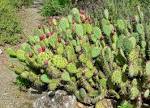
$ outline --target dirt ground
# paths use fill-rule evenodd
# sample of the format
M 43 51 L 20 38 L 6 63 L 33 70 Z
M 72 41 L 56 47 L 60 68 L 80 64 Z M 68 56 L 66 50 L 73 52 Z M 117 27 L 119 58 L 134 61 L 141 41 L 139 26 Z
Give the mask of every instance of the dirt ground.
M 25 93 L 25 92 L 19 90 L 19 88 L 12 82 L 15 82 L 16 75 L 11 71 L 8 69 L 9 63 L 9 59 L 5 53 L 5 49 L 4 47 L 0 47 L 1 50 L 2 48 L 3 54 L 0 54 L 0 108 L 32 108 L 32 103 L 34 99 L 29 93 Z M 41 7 L 41 0 L 36 0 L 34 4 L 30 7 L 28 8 L 24 8 L 18 13 L 17 13 L 21 19 L 21 24 L 23 28 L 23 36 L 25 36 L 24 38 L 28 36 L 33 35 L 33 30 L 41 23 L 42 17 L 39 12 Z M 7 47 L 9 47 L 8 45 Z

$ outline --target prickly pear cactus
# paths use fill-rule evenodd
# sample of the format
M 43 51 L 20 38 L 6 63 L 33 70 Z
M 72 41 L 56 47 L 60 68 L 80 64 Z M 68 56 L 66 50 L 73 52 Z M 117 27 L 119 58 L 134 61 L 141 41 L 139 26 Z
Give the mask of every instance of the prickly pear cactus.
M 96 104 L 96 108 L 99 108 L 99 105 L 103 105 L 104 108 L 106 103 L 101 100 L 105 98 L 110 98 L 118 101 L 117 104 L 121 104 L 123 102 L 127 102 L 120 106 L 126 106 L 126 103 L 130 103 L 134 105 L 138 105 L 135 104 L 140 96 L 143 99 L 142 104 L 150 98 L 149 94 L 150 88 L 150 62 L 146 58 L 146 50 L 147 42 L 145 41 L 145 37 L 144 28 L 141 20 L 141 16 L 136 16 L 136 23 L 122 19 L 118 19 L 117 21 L 110 21 L 108 9 L 104 11 L 104 17 L 101 21 L 101 27 L 97 27 L 96 25 L 92 24 L 92 19 L 84 12 L 74 8 L 69 15 L 58 20 L 54 19 L 52 21 L 53 25 L 49 28 L 45 27 L 39 28 L 36 35 L 28 38 L 27 42 L 21 45 L 19 50 L 8 48 L 7 52 L 11 57 L 15 57 L 19 61 L 20 65 L 14 64 L 11 67 L 12 70 L 22 78 L 29 80 L 34 87 L 44 87 L 50 90 L 54 91 L 57 89 L 63 89 L 70 93 L 75 95 L 80 102 L 84 103 L 89 105 Z M 146 104 L 150 105 L 149 103 Z

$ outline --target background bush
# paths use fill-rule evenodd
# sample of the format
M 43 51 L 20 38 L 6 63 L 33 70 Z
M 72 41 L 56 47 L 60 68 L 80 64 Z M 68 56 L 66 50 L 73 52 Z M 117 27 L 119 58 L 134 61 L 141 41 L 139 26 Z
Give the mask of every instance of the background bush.
M 16 40 L 17 42 L 19 38 L 18 33 L 22 32 L 21 31 L 21 29 L 17 16 L 15 14 L 16 11 L 14 7 L 9 1 L 10 0 L 0 0 L 0 44 L 9 43 L 9 44 L 12 43 L 16 43 Z
M 30 6 L 33 2 L 35 0 L 10 0 L 11 4 L 15 7 L 20 8 L 23 6 Z
M 103 10 L 107 8 L 108 9 L 110 13 L 111 19 L 115 20 L 116 19 L 119 17 L 120 19 L 120 17 L 127 18 L 130 16 L 131 16 L 136 13 L 137 13 L 137 8 L 136 8 L 138 5 L 142 7 L 142 9 L 146 15 L 146 16 L 150 15 L 150 14 L 148 14 L 150 11 L 149 12 L 150 4 L 149 0 L 78 0 L 75 6 L 80 7 L 78 8 L 82 8 L 89 12 L 92 16 L 98 19 L 101 19 L 103 17 L 103 13 L 102 15 Z
M 67 14 L 70 9 L 71 5 L 71 1 L 69 0 L 45 0 L 44 3 L 42 10 L 42 15 L 45 16 L 49 16 L 58 15 Z
M 42 10 L 42 14 L 45 16 L 63 15 L 66 15 L 71 8 L 73 7 L 77 7 L 81 9 L 83 9 L 90 13 L 90 14 L 95 20 L 96 21 L 100 20 L 103 16 L 103 10 L 107 8 L 108 9 L 110 13 L 111 19 L 115 20 L 119 18 L 123 18 L 127 19 L 134 14 L 137 14 L 137 6 L 141 6 L 142 8 L 142 10 L 146 16 L 145 15 L 145 20 L 148 22 L 150 15 L 150 1 L 148 0 L 45 0 L 44 3 Z

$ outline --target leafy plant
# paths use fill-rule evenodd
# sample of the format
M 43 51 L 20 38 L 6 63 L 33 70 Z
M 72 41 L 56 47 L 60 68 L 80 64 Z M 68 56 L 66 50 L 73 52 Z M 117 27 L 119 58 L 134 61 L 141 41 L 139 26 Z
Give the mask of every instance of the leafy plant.
M 30 81 L 19 76 L 16 78 L 16 80 L 15 84 L 21 88 L 22 87 L 30 87 Z
M 78 9 L 74 8 L 68 16 L 63 17 L 59 20 L 54 19 L 56 23 L 52 22 L 51 28 L 43 28 L 37 30 L 37 36 L 29 37 L 28 42 L 23 44 L 20 49 L 17 50 L 8 48 L 7 53 L 12 57 L 16 57 L 20 61 L 20 65 L 13 65 L 12 69 L 19 76 L 28 80 L 34 85 L 39 88 L 40 87 L 47 86 L 49 90 L 54 91 L 58 89 L 64 89 L 69 93 L 74 94 L 79 101 L 85 104 L 90 104 L 102 105 L 104 101 L 99 101 L 105 98 L 110 98 L 117 101 L 117 105 L 124 107 L 130 106 L 132 108 L 132 104 L 134 106 L 140 107 L 147 102 L 143 100 L 149 100 L 149 93 L 150 85 L 149 81 L 150 73 L 150 62 L 146 58 L 146 48 L 147 44 L 145 40 L 145 33 L 143 25 L 143 15 L 139 7 L 138 9 L 139 15 L 135 15 L 136 19 L 133 24 L 133 22 L 129 20 L 119 19 L 113 23 L 108 19 L 110 18 L 108 10 L 105 10 L 103 19 L 101 19 L 101 28 L 97 27 L 92 23 L 92 19 L 83 11 L 79 11 Z M 124 105 L 120 103 L 125 102 Z

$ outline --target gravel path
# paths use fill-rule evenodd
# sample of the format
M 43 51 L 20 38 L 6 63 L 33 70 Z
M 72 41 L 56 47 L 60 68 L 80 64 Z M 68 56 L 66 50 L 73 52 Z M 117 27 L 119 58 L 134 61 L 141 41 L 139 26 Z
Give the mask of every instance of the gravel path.
M 40 14 L 41 4 L 42 4 L 42 0 L 36 0 L 33 5 L 29 8 L 23 8 L 18 14 L 21 19 L 21 23 L 23 27 L 23 32 L 25 36 L 29 36 L 33 35 L 34 31 L 38 26 L 39 25 L 41 24 L 43 18 Z
M 24 93 L 26 92 L 19 91 L 18 87 L 13 83 L 15 80 L 16 76 L 13 72 L 8 69 L 8 58 L 5 53 L 4 50 L 4 48 L 0 48 L 1 49 L 3 50 L 3 54 L 0 54 L 0 108 L 32 108 L 32 103 L 34 99 L 29 93 Z M 21 23 L 23 27 L 24 36 L 28 36 L 33 35 L 33 30 L 41 23 L 42 17 L 40 15 L 39 11 L 41 7 L 41 0 L 36 0 L 35 2 L 30 8 L 22 9 L 18 14 L 21 18 Z

